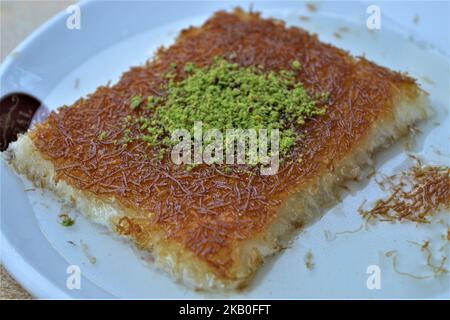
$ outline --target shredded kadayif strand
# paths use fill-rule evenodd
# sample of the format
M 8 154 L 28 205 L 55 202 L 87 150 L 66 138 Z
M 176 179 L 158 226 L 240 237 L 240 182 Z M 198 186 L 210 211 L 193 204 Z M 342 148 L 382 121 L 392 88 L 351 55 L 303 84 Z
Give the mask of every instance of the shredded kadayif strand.
M 443 166 L 426 166 L 416 165 L 408 171 L 393 175 L 386 178 L 380 183 L 383 185 L 390 184 L 392 193 L 388 198 L 378 200 L 373 208 L 369 210 L 359 210 L 362 215 L 368 219 L 377 219 L 381 221 L 398 221 L 407 220 L 419 223 L 429 223 L 432 215 L 440 209 L 450 207 L 450 168 Z

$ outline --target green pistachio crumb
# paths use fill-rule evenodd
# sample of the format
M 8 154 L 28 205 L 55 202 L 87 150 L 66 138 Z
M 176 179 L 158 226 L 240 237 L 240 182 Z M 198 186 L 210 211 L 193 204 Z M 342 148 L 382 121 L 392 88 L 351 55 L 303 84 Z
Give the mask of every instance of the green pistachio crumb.
M 232 168 L 230 167 L 225 167 L 224 170 L 225 174 L 230 175 L 232 172 Z
M 107 136 L 107 133 L 104 131 L 100 133 L 99 138 L 100 140 L 104 140 Z
M 147 99 L 147 104 L 146 108 L 150 110 L 155 108 L 162 100 L 160 97 L 150 96 L 148 96 Z
M 71 218 L 68 214 L 61 214 L 59 215 L 60 219 L 60 224 L 65 227 L 69 227 L 75 224 L 75 220 Z
M 300 70 L 301 66 L 300 62 L 298 60 L 294 60 L 291 65 L 292 69 L 296 70 Z
M 195 65 L 193 63 L 190 62 L 186 63 L 186 64 L 184 68 L 184 71 L 187 73 L 192 73 L 194 71 L 195 67 Z
M 326 110 L 322 101 L 330 95 L 326 93 L 310 94 L 296 78 L 296 71 L 301 68 L 300 62 L 296 60 L 291 63 L 292 70 L 267 71 L 262 67 L 242 67 L 217 56 L 209 67 L 198 67 L 193 63 L 189 62 L 184 65 L 184 71 L 189 75 L 181 81 L 176 81 L 174 73 L 170 71 L 165 75 L 168 80 L 166 93 L 165 97 L 149 96 L 143 114 L 134 120 L 140 133 L 139 138 L 161 151 L 170 146 L 170 137 L 172 132 L 177 129 L 186 129 L 193 133 L 194 123 L 202 120 L 204 131 L 213 128 L 224 132 L 228 129 L 268 129 L 270 135 L 271 130 L 276 129 L 280 130 L 280 155 L 286 156 L 297 142 L 302 138 L 297 132 L 298 127 L 303 125 L 311 117 L 324 114 Z M 131 105 L 137 107 L 143 102 L 141 96 L 135 96 Z M 130 134 L 124 132 L 125 144 L 131 141 Z M 129 128 L 131 124 L 127 118 L 126 124 Z
M 132 109 L 135 109 L 139 107 L 142 102 L 142 97 L 140 95 L 136 95 L 131 98 L 131 105 L 130 105 Z

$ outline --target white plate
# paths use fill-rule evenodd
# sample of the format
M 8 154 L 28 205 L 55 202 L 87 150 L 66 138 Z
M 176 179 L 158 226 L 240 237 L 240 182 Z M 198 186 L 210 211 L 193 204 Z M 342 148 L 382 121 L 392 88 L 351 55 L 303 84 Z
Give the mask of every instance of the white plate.
M 429 280 L 415 280 L 395 273 L 391 262 L 383 253 L 394 249 L 399 251 L 399 269 L 418 274 L 428 274 L 424 253 L 407 240 L 421 242 L 430 238 L 436 258 L 448 253 L 448 246 L 439 251 L 441 235 L 448 231 L 448 214 L 442 212 L 429 227 L 410 224 L 379 224 L 366 231 L 339 235 L 332 242 L 326 239 L 324 231 L 336 232 L 357 229 L 363 221 L 356 211 L 363 200 L 373 201 L 382 194 L 373 180 L 352 186 L 352 192 L 337 206 L 328 212 L 325 217 L 298 236 L 292 247 L 276 257 L 263 267 L 250 289 L 240 294 L 212 295 L 190 291 L 175 283 L 167 276 L 149 268 L 129 245 L 105 233 L 103 229 L 79 216 L 74 227 L 65 229 L 58 224 L 58 215 L 62 209 L 50 194 L 39 191 L 24 192 L 28 184 L 21 181 L 1 161 L 1 246 L 2 262 L 17 280 L 34 295 L 41 298 L 210 298 L 416 298 L 449 297 L 449 275 Z M 180 29 L 192 24 L 198 25 L 218 9 L 230 9 L 238 4 L 247 9 L 250 3 L 217 1 L 211 2 L 110 2 L 84 2 L 81 6 L 81 30 L 69 30 L 66 26 L 67 13 L 63 12 L 51 20 L 22 43 L 1 67 L 1 95 L 15 91 L 25 91 L 40 98 L 52 109 L 64 104 L 69 104 L 110 80 L 115 81 L 131 66 L 143 63 L 161 45 L 171 44 Z M 318 12 L 309 12 L 303 3 L 297 1 L 279 2 L 254 2 L 254 10 L 262 11 L 263 15 L 281 18 L 291 25 L 298 25 L 318 34 L 321 40 L 332 43 L 357 55 L 363 54 L 381 65 L 411 73 L 430 94 L 436 115 L 420 127 L 423 132 L 413 150 L 428 163 L 448 164 L 449 144 L 449 64 L 448 3 L 379 3 L 382 13 L 381 30 L 369 32 L 366 25 L 368 3 L 336 2 L 318 3 Z M 377 156 L 376 162 L 380 172 L 391 173 L 409 167 L 413 162 L 406 156 L 401 142 Z M 68 265 L 78 265 L 82 272 L 81 289 L 69 290 L 66 286 Z M 367 289 L 367 267 L 375 264 L 381 269 L 381 290 Z M 305 267 L 304 256 L 310 249 L 313 253 L 315 267 L 311 272 Z M 81 243 L 86 244 L 97 262 L 91 265 Z M 344 25 L 349 29 L 339 40 L 332 34 Z M 299 15 L 309 15 L 310 21 L 300 21 Z M 419 23 L 413 23 L 414 14 L 420 15 Z M 442 217 L 447 225 L 436 223 Z

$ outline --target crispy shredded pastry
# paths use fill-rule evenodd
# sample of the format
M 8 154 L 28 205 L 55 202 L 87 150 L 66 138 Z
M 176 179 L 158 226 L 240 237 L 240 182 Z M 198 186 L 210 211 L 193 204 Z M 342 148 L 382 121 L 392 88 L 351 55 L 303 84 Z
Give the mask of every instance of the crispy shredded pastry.
M 381 221 L 401 221 L 406 220 L 421 223 L 429 223 L 431 216 L 442 208 L 450 208 L 450 168 L 443 166 L 422 166 L 419 164 L 406 171 L 386 177 L 380 184 L 384 189 L 387 185 L 391 190 L 391 194 L 388 198 L 378 200 L 373 208 L 369 210 L 358 209 L 361 215 L 368 219 L 377 219 Z

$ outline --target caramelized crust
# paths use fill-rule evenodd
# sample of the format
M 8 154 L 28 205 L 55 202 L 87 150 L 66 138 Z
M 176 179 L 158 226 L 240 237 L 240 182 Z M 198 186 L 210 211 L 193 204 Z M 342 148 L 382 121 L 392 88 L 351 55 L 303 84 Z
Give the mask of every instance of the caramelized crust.
M 47 121 L 32 131 L 31 136 L 38 150 L 55 165 L 58 179 L 63 179 L 71 185 L 103 199 L 114 199 L 131 213 L 117 222 L 118 233 L 131 236 L 141 247 L 147 247 L 150 238 L 155 234 L 162 234 L 164 241 L 172 241 L 183 247 L 210 266 L 214 273 L 223 277 L 232 277 L 231 269 L 237 262 L 233 251 L 241 242 L 252 239 L 266 232 L 277 213 L 283 200 L 323 172 L 333 173 L 334 166 L 366 136 L 373 123 L 392 111 L 393 98 L 398 91 L 408 87 L 412 98 L 417 94 L 414 79 L 381 67 L 363 58 L 354 58 L 344 51 L 319 41 L 316 36 L 298 28 L 287 28 L 280 21 L 262 19 L 255 13 L 248 14 L 238 10 L 233 13 L 218 12 L 201 27 L 184 30 L 173 46 L 158 51 L 157 57 L 141 67 L 136 67 L 125 73 L 117 84 L 111 87 L 101 87 L 88 97 L 51 114 Z M 177 79 L 186 77 L 182 66 L 189 61 L 202 66 L 210 65 L 214 56 L 223 56 L 243 66 L 262 66 L 267 70 L 289 69 L 293 60 L 297 60 L 303 65 L 298 79 L 312 92 L 330 92 L 330 99 L 327 114 L 310 120 L 299 129 L 304 137 L 292 153 L 292 160 L 283 162 L 278 173 L 272 176 L 261 176 L 256 170 L 251 174 L 238 166 L 232 167 L 232 173 L 226 174 L 221 166 L 200 166 L 189 172 L 172 164 L 170 159 L 156 160 L 151 157 L 152 149 L 138 139 L 125 147 L 119 142 L 123 137 L 124 119 L 129 114 L 138 115 L 141 111 L 131 110 L 129 106 L 131 97 L 137 94 L 144 96 L 165 94 L 166 75 L 172 62 L 177 63 Z M 100 138 L 105 131 L 106 137 Z

